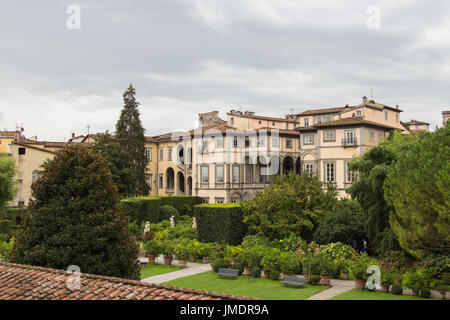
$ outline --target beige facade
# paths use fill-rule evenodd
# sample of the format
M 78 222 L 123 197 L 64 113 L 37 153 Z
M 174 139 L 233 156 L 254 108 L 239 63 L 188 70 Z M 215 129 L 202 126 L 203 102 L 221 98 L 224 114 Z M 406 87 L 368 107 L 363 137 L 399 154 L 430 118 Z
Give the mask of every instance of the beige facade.
M 407 132 L 400 120 L 401 109 L 380 104 L 364 97 L 361 105 L 309 110 L 296 115 L 291 114 L 281 118 L 260 116 L 248 111 L 244 112 L 233 110 L 227 113 L 227 120 L 222 120 L 216 111 L 198 114 L 199 128 L 184 132 L 170 133 L 146 138 L 145 152 L 149 161 L 146 172 L 146 177 L 151 189 L 150 195 L 195 195 L 203 198 L 209 202 L 241 202 L 252 198 L 273 180 L 275 176 L 292 171 L 298 174 L 317 174 L 322 182 L 335 184 L 341 197 L 348 197 L 345 191 L 355 178 L 355 174 L 347 170 L 348 163 L 356 156 L 360 155 L 389 135 L 392 130 L 398 129 Z M 0 137 L 4 147 L 6 139 L 11 147 L 9 151 L 17 159 L 19 191 L 14 205 L 27 204 L 30 196 L 30 186 L 45 159 L 52 159 L 56 151 L 68 143 L 32 141 L 28 139 L 21 145 L 17 139 L 11 143 L 11 137 Z M 73 135 L 71 143 L 93 143 L 96 135 L 78 136 Z M 25 148 L 25 154 L 19 155 L 19 148 Z

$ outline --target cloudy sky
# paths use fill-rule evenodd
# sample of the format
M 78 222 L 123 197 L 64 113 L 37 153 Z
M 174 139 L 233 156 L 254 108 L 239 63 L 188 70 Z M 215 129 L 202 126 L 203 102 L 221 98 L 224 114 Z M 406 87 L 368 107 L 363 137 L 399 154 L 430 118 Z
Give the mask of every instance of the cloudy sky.
M 419 119 L 439 126 L 441 122 L 441 111 L 450 108 L 450 2 L 445 0 L 356 1 L 352 0 L 151 0 L 134 1 L 54 0 L 26 1 L 1 1 L 0 11 L 0 129 L 14 129 L 17 122 L 24 125 L 26 137 L 36 135 L 43 140 L 67 140 L 72 133 L 85 134 L 89 124 L 91 132 L 113 130 L 122 106 L 122 93 L 131 82 L 136 87 L 138 100 L 141 104 L 142 121 L 149 135 L 192 128 L 197 125 L 197 113 L 218 110 L 223 118 L 230 109 L 252 110 L 259 114 L 278 116 L 313 108 L 342 106 L 356 104 L 373 89 L 375 100 L 388 105 L 399 105 L 403 109 L 402 120 Z M 80 29 L 68 29 L 67 24 L 75 26 L 72 14 L 66 11 L 71 4 L 80 7 Z M 373 29 L 377 12 L 367 9 L 375 4 L 380 10 L 380 29 Z

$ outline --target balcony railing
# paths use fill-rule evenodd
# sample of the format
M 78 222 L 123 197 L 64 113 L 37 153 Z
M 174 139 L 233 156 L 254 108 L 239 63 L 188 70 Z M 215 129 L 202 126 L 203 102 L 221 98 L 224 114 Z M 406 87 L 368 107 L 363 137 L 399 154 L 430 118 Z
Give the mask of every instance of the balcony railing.
M 342 145 L 344 148 L 347 147 L 356 147 L 357 145 L 357 139 L 355 136 L 353 139 L 349 139 L 345 138 L 342 139 Z

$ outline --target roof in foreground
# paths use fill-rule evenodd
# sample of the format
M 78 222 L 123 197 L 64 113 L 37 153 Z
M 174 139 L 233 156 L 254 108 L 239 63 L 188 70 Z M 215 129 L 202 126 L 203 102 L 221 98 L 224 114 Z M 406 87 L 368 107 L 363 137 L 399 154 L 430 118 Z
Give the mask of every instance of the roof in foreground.
M 208 292 L 200 290 L 186 289 L 166 285 L 154 284 L 138 281 L 88 274 L 80 274 L 81 278 L 80 289 L 69 289 L 66 283 L 71 277 L 65 270 L 61 270 L 2 262 L 0 262 L 0 300 L 250 300 L 254 298 Z

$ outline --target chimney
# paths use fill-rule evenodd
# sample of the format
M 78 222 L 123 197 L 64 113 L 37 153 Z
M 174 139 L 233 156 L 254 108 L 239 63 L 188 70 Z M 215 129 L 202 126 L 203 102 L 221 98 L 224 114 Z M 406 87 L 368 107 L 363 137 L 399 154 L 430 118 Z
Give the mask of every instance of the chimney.
M 72 132 L 72 138 L 75 138 L 75 132 Z
M 366 106 L 368 98 L 365 96 L 362 98 L 362 102 L 364 106 L 365 104 Z
M 396 105 L 396 109 L 399 110 L 399 105 Z

